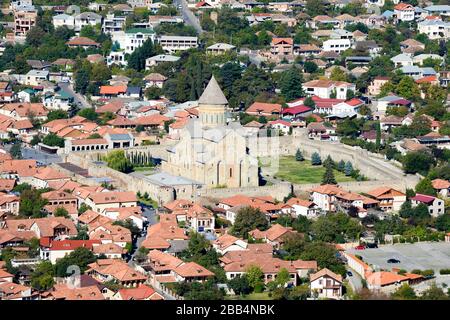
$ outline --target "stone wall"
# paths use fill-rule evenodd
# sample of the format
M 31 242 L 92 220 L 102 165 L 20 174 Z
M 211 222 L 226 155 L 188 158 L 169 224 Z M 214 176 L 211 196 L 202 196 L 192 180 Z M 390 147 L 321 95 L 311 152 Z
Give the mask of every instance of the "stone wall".
M 283 183 L 276 184 L 269 186 L 252 187 L 234 188 L 227 188 L 205 189 L 200 190 L 199 196 L 203 198 L 224 198 L 233 196 L 238 194 L 242 195 L 251 196 L 271 196 L 278 200 L 282 201 L 292 190 L 292 183 L 283 182 Z

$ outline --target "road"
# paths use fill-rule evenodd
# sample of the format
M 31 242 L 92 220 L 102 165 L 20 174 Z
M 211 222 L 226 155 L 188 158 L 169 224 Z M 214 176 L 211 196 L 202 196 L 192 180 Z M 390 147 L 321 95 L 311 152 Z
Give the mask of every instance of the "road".
M 55 154 L 50 154 L 33 148 L 27 147 L 22 146 L 21 150 L 23 159 L 33 159 L 37 161 L 39 163 L 45 165 L 49 165 L 53 163 L 58 163 L 62 161 L 60 156 L 59 156 Z M 12 145 L 7 144 L 9 145 L 4 145 L 4 148 L 8 151 L 9 151 Z
M 188 7 L 187 2 L 184 0 L 174 0 L 174 4 L 178 9 L 178 6 L 181 6 L 180 11 L 185 23 L 191 26 L 196 30 L 198 34 L 200 34 L 204 32 L 201 27 L 200 23 L 198 19 Z
M 86 100 L 84 96 L 80 94 L 75 92 L 71 84 L 67 82 L 61 82 L 57 84 L 61 89 L 65 91 L 69 94 L 74 97 L 74 103 L 80 108 L 92 108 L 92 105 Z
M 350 268 L 347 268 L 347 271 L 349 271 L 353 274 L 350 277 L 347 273 L 346 279 L 348 279 L 349 283 L 352 288 L 354 292 L 360 291 L 363 287 L 362 283 L 362 279 L 360 275 L 357 272 Z

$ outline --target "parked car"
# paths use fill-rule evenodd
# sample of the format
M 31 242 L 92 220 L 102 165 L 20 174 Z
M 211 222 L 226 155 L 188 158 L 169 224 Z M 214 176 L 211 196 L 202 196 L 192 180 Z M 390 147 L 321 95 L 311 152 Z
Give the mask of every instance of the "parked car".
M 354 248 L 357 250 L 363 250 L 367 247 L 363 245 L 359 245 Z
M 377 243 L 368 243 L 366 247 L 369 248 L 378 248 L 378 247 Z
M 353 275 L 351 271 L 347 271 L 346 274 L 346 275 L 352 277 L 350 276 L 354 276 Z
M 387 263 L 393 264 L 400 263 L 401 261 L 397 259 L 393 258 L 390 259 L 389 260 L 388 258 Z

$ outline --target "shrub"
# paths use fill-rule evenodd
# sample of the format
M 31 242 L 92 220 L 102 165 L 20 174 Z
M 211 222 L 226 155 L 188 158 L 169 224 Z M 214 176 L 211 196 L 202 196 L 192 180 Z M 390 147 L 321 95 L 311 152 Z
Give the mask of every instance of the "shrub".
M 446 275 L 450 274 L 450 269 L 441 269 L 440 272 L 441 275 Z
M 264 290 L 264 284 L 262 283 L 257 284 L 254 288 L 254 292 L 257 293 L 262 293 Z

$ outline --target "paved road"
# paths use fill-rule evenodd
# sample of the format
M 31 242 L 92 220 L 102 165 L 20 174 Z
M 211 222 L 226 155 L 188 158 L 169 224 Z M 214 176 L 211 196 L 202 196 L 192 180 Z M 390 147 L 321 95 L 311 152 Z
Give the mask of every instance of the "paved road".
M 348 279 L 350 285 L 355 292 L 361 290 L 363 287 L 362 283 L 362 279 L 360 275 L 357 272 L 350 268 L 347 268 L 347 271 L 349 271 L 352 273 L 352 277 L 347 274 L 346 278 Z
M 22 147 L 21 152 L 22 150 L 22 155 L 23 159 L 33 159 L 40 163 L 44 165 L 48 165 L 54 163 L 58 163 L 62 161 L 61 157 L 55 154 L 52 154 L 46 153 L 37 149 L 32 148 L 28 147 Z M 7 144 L 9 145 L 4 145 L 4 148 L 9 151 L 12 145 Z
M 66 92 L 74 97 L 74 103 L 80 108 L 91 108 L 92 106 L 85 98 L 84 96 L 80 94 L 75 92 L 71 84 L 67 82 L 61 82 L 57 84 L 62 90 L 66 91 Z
M 198 19 L 188 7 L 187 2 L 184 0 L 174 0 L 174 4 L 178 9 L 178 6 L 181 6 L 180 10 L 185 23 L 194 27 L 198 34 L 200 34 L 204 32 L 201 27 L 200 23 Z
M 444 269 L 450 267 L 450 243 L 440 242 L 419 242 L 421 243 L 409 244 L 381 245 L 377 248 L 362 250 L 348 250 L 349 253 L 361 255 L 364 261 L 375 266 L 385 269 L 390 269 L 394 267 L 410 271 L 414 269 L 422 269 L 420 270 L 433 269 L 437 275 L 440 269 Z M 390 264 L 386 262 L 391 258 L 399 259 L 401 262 L 397 264 Z

